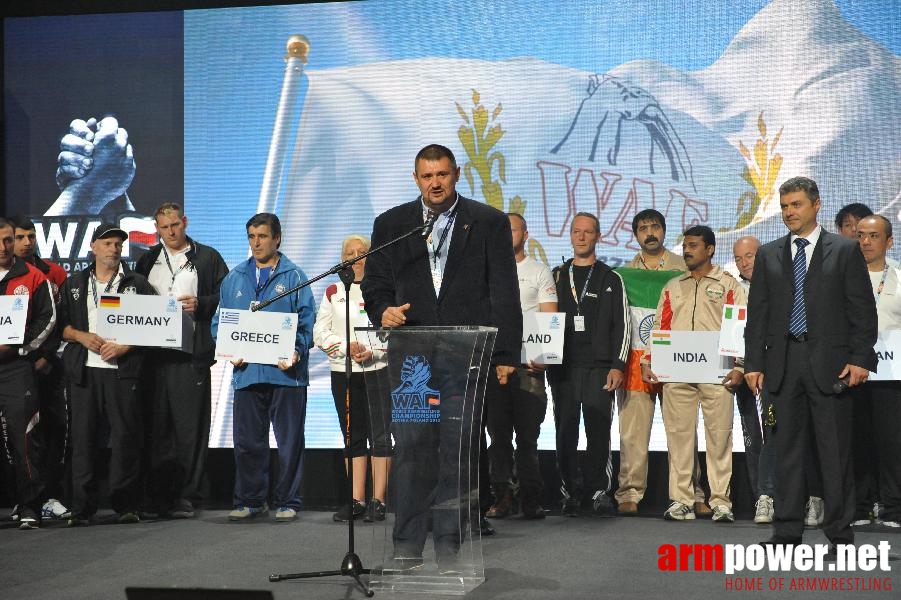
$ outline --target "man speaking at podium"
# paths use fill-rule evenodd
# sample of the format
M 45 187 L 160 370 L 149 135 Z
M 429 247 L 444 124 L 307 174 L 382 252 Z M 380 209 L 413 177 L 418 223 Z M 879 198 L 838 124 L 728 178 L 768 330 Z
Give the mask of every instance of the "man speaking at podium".
M 367 261 L 362 288 L 366 308 L 374 324 L 384 327 L 417 326 L 492 326 L 498 329 L 492 360 L 498 380 L 504 383 L 520 361 L 522 324 L 516 265 L 512 248 L 512 237 L 508 216 L 490 206 L 462 197 L 455 188 L 461 172 L 450 149 L 435 144 L 424 147 L 416 156 L 413 177 L 422 195 L 414 201 L 392 208 L 376 218 L 371 241 L 374 248 L 411 231 L 430 220 L 434 225 L 425 239 L 417 234 L 372 255 Z M 397 505 L 394 532 L 395 558 L 410 559 L 412 567 L 421 562 L 432 499 L 436 505 L 458 496 L 457 474 L 443 472 L 452 462 L 447 454 L 459 452 L 460 439 L 449 439 L 452 425 L 394 425 L 392 431 L 397 442 L 397 461 L 391 477 L 396 486 L 395 497 L 405 500 Z M 451 511 L 437 511 L 432 525 L 438 561 L 453 561 L 460 546 L 459 523 L 438 516 Z M 420 435 L 436 436 L 428 457 L 416 457 L 415 462 L 429 461 L 428 477 L 413 475 L 414 457 L 403 454 L 412 450 L 411 437 L 422 447 Z

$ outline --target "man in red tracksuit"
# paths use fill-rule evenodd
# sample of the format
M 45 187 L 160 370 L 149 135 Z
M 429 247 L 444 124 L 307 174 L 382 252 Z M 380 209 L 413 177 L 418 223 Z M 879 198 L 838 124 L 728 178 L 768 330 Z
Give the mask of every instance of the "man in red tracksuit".
M 0 326 L 8 326 L 17 310 L 26 310 L 25 328 L 20 344 L 0 344 L 0 410 L 6 422 L 6 442 L 10 451 L 16 478 L 16 498 L 19 509 L 20 529 L 31 529 L 40 525 L 41 496 L 43 489 L 39 463 L 39 442 L 32 433 L 40 419 L 39 400 L 34 380 L 32 360 L 37 351 L 50 335 L 56 325 L 56 315 L 51 289 L 45 276 L 37 269 L 14 255 L 14 225 L 9 221 L 0 217 L 0 295 L 15 296 L 27 301 L 27 305 L 16 298 L 11 305 L 0 313 Z

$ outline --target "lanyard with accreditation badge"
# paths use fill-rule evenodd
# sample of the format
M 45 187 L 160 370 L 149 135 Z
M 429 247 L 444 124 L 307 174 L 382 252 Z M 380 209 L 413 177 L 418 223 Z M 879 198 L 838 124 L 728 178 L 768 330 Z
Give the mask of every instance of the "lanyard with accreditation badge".
M 162 252 L 165 258 L 166 264 L 171 275 L 170 283 L 167 291 L 171 294 L 177 277 L 182 271 L 191 266 L 190 260 L 186 257 L 184 262 L 177 269 L 173 270 L 167 249 L 163 247 Z M 189 246 L 190 251 L 191 246 Z
M 443 277 L 443 271 L 440 263 L 441 251 L 446 240 L 450 232 L 454 225 L 457 207 L 456 208 L 457 201 L 455 201 L 455 205 L 447 215 L 445 221 L 445 226 L 439 238 L 437 247 L 433 247 L 433 237 L 431 233 L 427 240 L 432 260 L 432 273 L 433 283 L 436 293 L 440 290 Z
M 581 304 L 587 292 L 590 280 L 597 262 L 596 260 L 591 266 L 582 289 L 581 294 L 577 296 L 575 287 L 575 283 L 573 273 L 573 265 L 570 261 L 569 270 L 569 275 L 571 291 L 573 298 L 576 303 L 577 310 L 577 314 L 573 316 L 574 330 L 577 332 L 585 332 L 585 318 L 581 313 Z

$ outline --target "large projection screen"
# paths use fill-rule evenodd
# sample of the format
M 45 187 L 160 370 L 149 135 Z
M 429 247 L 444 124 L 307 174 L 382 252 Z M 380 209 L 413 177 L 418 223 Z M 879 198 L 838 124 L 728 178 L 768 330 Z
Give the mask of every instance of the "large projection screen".
M 41 254 L 74 271 L 87 266 L 89 233 L 102 218 L 113 219 L 132 232 L 126 259 L 132 261 L 155 240 L 150 214 L 165 200 L 185 203 L 191 237 L 217 248 L 231 267 L 248 258 L 244 222 L 257 211 L 277 212 L 285 228 L 281 250 L 311 276 L 338 262 L 341 238 L 350 233 L 369 235 L 375 215 L 418 194 L 411 176 L 415 151 L 432 141 L 452 147 L 464 172 L 459 192 L 505 211 L 521 211 L 529 223 L 530 253 L 554 267 L 571 254 L 567 227 L 578 210 L 598 214 L 603 229 L 597 255 L 614 267 L 630 259 L 637 250 L 629 225 L 635 212 L 652 206 L 667 215 L 667 246 L 679 251 L 678 233 L 695 223 L 709 225 L 718 233 L 717 263 L 731 268 L 731 242 L 745 234 L 768 241 L 783 233 L 776 189 L 788 176 L 807 175 L 818 181 L 823 199 L 821 221 L 830 229 L 833 214 L 846 203 L 862 201 L 897 224 L 901 186 L 901 36 L 895 2 L 831 0 L 730 2 L 464 1 L 443 4 L 387 0 L 226 9 L 5 19 L 4 40 L 6 199 L 10 214 L 27 214 L 36 221 Z M 73 120 L 115 116 L 133 150 L 133 164 L 121 155 L 98 161 L 80 180 L 55 177 L 61 140 Z M 324 353 L 311 349 L 307 445 L 315 449 L 342 446 Z M 212 447 L 231 447 L 230 370 L 219 364 L 214 367 Z M 658 410 L 650 448 L 664 451 L 665 438 Z M 554 448 L 551 404 L 539 447 Z M 285 63 L 288 41 L 303 35 L 303 52 Z M 318 303 L 331 280 L 312 287 Z

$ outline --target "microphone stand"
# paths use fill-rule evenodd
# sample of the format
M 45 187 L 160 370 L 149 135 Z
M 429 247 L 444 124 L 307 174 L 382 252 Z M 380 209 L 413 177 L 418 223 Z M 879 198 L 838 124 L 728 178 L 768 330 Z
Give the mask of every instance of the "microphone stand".
M 363 254 L 342 262 L 327 271 L 251 308 L 254 312 L 262 309 L 279 299 L 295 292 L 325 277 L 337 273 L 345 287 L 345 342 L 346 346 L 345 359 L 345 421 L 344 452 L 347 465 L 347 498 L 350 508 L 350 517 L 348 521 L 348 549 L 338 570 L 269 575 L 269 582 L 276 582 L 291 579 L 299 579 L 338 576 L 348 576 L 354 580 L 366 597 L 372 597 L 375 593 L 361 580 L 360 575 L 370 574 L 372 570 L 363 568 L 361 560 L 355 551 L 353 504 L 353 460 L 350 455 L 352 415 L 350 390 L 351 386 L 352 364 L 349 350 L 350 344 L 350 303 L 351 287 L 354 281 L 353 264 L 366 257 L 421 232 L 423 237 L 429 236 L 437 215 L 430 213 L 425 222 L 407 233 Z

